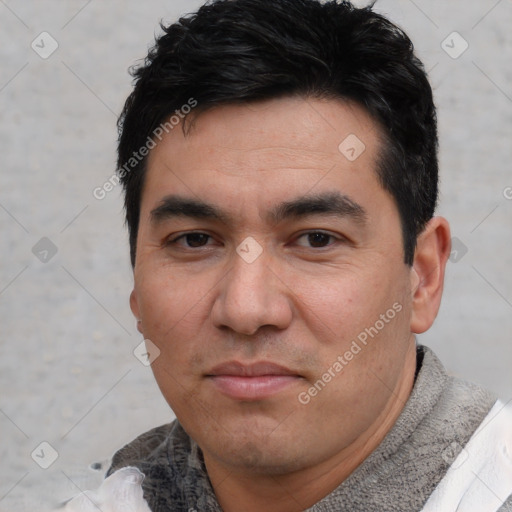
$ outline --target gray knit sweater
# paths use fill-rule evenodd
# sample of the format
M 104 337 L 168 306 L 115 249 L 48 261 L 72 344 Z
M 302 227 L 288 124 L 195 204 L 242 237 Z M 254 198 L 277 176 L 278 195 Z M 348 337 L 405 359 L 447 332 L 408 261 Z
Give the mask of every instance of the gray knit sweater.
M 376 450 L 334 491 L 312 507 L 306 512 L 409 512 L 420 511 L 458 453 L 457 448 L 465 445 L 495 402 L 495 397 L 474 385 L 448 376 L 441 363 L 430 349 L 420 346 L 418 350 L 418 373 L 412 393 L 397 421 Z M 120 468 L 129 465 L 138 467 L 146 476 L 143 483 L 144 496 L 153 512 L 221 512 L 206 472 L 200 448 L 187 434 L 178 422 L 174 421 L 143 434 L 116 453 L 107 475 Z M 512 495 L 499 511 L 512 512 Z

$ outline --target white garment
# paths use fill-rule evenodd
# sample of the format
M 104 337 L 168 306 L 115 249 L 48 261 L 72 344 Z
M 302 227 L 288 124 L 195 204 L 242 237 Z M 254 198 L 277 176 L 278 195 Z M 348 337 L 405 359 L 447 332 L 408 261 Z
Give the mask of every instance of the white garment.
M 77 496 L 67 503 L 63 512 L 100 512 L 151 512 L 146 502 L 143 497 L 143 492 L 141 484 L 145 476 L 135 467 L 126 467 L 118 470 L 104 480 L 99 488 L 95 491 L 86 491 Z
M 497 512 L 512 493 L 512 401 L 506 404 L 498 400 L 492 408 L 482 423 L 459 454 L 427 502 L 422 512 Z

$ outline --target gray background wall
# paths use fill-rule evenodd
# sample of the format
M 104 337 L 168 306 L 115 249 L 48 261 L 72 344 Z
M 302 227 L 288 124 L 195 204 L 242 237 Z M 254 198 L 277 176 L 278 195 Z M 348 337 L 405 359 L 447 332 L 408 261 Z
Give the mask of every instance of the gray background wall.
M 115 166 L 116 117 L 131 86 L 126 68 L 144 55 L 161 18 L 168 21 L 201 5 L 197 0 L 110 1 L 0 0 L 0 309 L 0 464 L 0 511 L 45 509 L 100 480 L 101 472 L 87 468 L 90 463 L 107 459 L 113 451 L 142 432 L 174 417 L 157 390 L 150 371 L 131 353 L 141 340 L 128 307 L 131 277 L 119 186 L 100 202 L 91 192 L 111 175 Z M 512 396 L 512 143 L 512 1 L 504 0 L 463 1 L 381 0 L 376 6 L 409 32 L 430 74 L 438 104 L 441 142 L 442 197 L 439 212 L 450 219 L 458 250 L 449 264 L 444 301 L 436 325 L 419 340 L 433 347 L 452 373 L 480 383 L 509 400 Z M 59 46 L 49 57 L 54 42 L 41 32 L 47 31 Z M 457 31 L 470 46 L 456 58 L 466 44 L 453 31 Z

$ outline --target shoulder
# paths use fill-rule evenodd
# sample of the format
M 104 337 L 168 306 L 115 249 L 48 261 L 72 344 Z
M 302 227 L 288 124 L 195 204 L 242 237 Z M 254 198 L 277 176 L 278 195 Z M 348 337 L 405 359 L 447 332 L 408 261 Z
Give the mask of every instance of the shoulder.
M 423 375 L 417 380 L 417 386 L 403 412 L 403 416 L 407 417 L 410 412 L 409 406 L 422 410 L 421 419 L 414 430 L 407 445 L 413 452 L 430 476 L 425 482 L 431 489 L 436 485 L 482 423 L 498 399 L 494 394 L 473 383 L 448 375 L 434 353 L 426 347 L 420 347 L 424 350 Z
M 106 476 L 108 476 L 118 469 L 128 466 L 135 466 L 142 470 L 140 466 L 155 463 L 164 456 L 167 444 L 172 432 L 176 429 L 177 422 L 175 421 L 152 429 L 140 435 L 132 441 L 116 452 L 112 459 L 112 462 Z
M 442 364 L 434 353 L 428 347 L 420 346 L 418 351 L 423 353 L 422 368 L 409 402 L 416 402 L 416 407 L 422 402 L 420 407 L 423 411 L 422 423 L 430 428 L 446 434 L 448 438 L 459 435 L 461 441 L 468 440 L 498 399 L 494 394 L 473 383 L 447 374 Z
M 418 372 L 412 392 L 395 424 L 375 451 L 332 494 L 317 505 L 314 511 L 344 509 L 374 511 L 421 510 L 450 467 L 496 402 L 496 396 L 474 384 L 449 376 L 440 361 L 429 348 L 418 346 Z
M 454 460 L 443 479 L 430 497 L 424 512 L 433 512 L 439 510 L 461 510 L 467 507 L 477 510 L 485 510 L 487 505 L 492 505 L 501 512 L 509 512 L 512 500 L 512 401 L 507 404 L 498 400 L 478 428 L 464 448 Z
M 173 422 L 160 426 L 142 434 L 118 451 L 113 457 L 111 466 L 107 473 L 107 477 L 120 468 L 130 466 L 138 468 L 144 475 L 142 485 L 144 496 L 151 509 L 156 512 L 162 512 L 168 510 L 185 511 L 190 508 L 190 503 L 196 503 L 200 499 L 213 501 L 213 496 L 203 463 L 202 455 L 196 443 L 191 439 L 177 420 Z

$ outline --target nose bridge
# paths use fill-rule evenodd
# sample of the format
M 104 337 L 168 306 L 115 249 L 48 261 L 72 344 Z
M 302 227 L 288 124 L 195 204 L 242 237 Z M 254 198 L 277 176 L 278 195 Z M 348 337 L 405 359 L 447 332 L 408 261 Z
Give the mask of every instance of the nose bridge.
M 269 290 L 271 272 L 268 266 L 268 258 L 265 256 L 252 257 L 248 260 L 239 254 L 245 249 L 239 246 L 237 254 L 233 259 L 233 267 L 232 271 L 228 277 L 228 286 L 236 296 L 249 297 L 259 302 L 265 300 L 265 295 Z
M 248 245 L 241 244 L 237 249 L 237 253 L 233 255 L 232 268 L 225 276 L 221 284 L 221 289 L 213 309 L 213 320 L 218 327 L 223 326 L 244 334 L 252 334 L 264 325 L 272 325 L 279 328 L 285 328 L 291 317 L 290 305 L 284 291 L 270 266 L 269 255 L 262 250 L 256 255 L 255 248 L 249 240 Z

